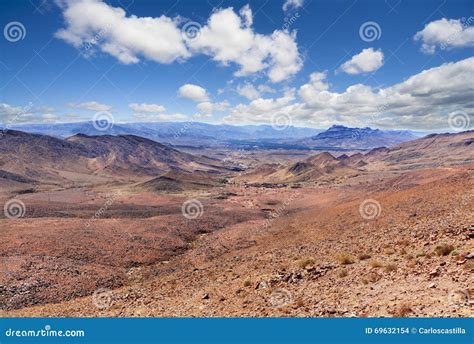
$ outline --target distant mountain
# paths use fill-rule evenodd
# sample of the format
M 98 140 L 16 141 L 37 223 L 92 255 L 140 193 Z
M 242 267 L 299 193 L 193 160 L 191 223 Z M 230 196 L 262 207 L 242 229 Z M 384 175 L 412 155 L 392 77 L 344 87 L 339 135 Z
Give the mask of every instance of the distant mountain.
M 402 143 L 390 148 L 382 147 L 373 149 L 364 154 L 358 153 L 349 156 L 345 154 L 336 157 L 326 152 L 319 154 L 288 166 L 280 164 L 268 164 L 259 166 L 239 176 L 237 180 L 253 183 L 280 183 L 318 181 L 326 180 L 358 174 L 367 170 L 392 171 L 400 172 L 417 168 L 430 168 L 444 166 L 450 166 L 474 163 L 474 130 L 459 133 L 447 134 L 433 134 L 411 141 Z M 332 137 L 333 133 L 328 134 Z
M 133 181 L 142 181 L 172 171 L 180 171 L 190 173 L 200 172 L 221 173 L 230 171 L 229 167 L 225 167 L 218 161 L 207 157 L 188 154 L 146 138 L 131 135 L 109 136 L 91 136 L 80 134 L 71 137 L 65 140 L 45 135 L 26 133 L 14 130 L 7 130 L 0 140 L 0 175 L 3 181 L 18 182 L 27 181 L 59 184 L 88 184 L 101 183 L 117 179 Z
M 406 141 L 412 140 L 419 137 L 410 131 L 389 130 L 385 131 L 378 129 L 372 129 L 368 127 L 364 128 L 352 128 L 339 125 L 333 125 L 332 127 L 314 136 L 298 141 L 301 144 L 303 144 L 313 148 L 316 147 L 338 148 L 349 149 L 364 149 L 366 150 L 378 147 L 385 146 L 390 147 Z
M 108 135 L 134 135 L 139 136 L 163 143 L 178 144 L 208 145 L 217 143 L 225 144 L 233 140 L 245 140 L 249 141 L 272 140 L 276 142 L 283 140 L 304 138 L 315 135 L 322 131 L 318 129 L 293 127 L 293 126 L 280 130 L 274 128 L 270 125 L 246 125 L 242 126 L 224 125 L 216 125 L 197 122 L 171 122 L 129 123 L 117 123 L 103 131 L 96 129 L 92 122 L 80 122 L 76 123 L 40 124 L 32 124 L 16 125 L 11 127 L 12 129 L 64 138 L 79 134 L 83 134 L 91 136 Z

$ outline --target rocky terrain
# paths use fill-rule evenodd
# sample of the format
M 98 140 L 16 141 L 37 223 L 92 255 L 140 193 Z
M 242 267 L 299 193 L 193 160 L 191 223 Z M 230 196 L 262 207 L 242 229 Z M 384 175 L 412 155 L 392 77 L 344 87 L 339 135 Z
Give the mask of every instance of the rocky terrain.
M 70 186 L 36 184 L 29 179 L 35 176 L 20 169 L 2 168 L 1 203 L 19 199 L 24 206 L 23 216 L 0 219 L 4 239 L 0 244 L 1 273 L 0 282 L 0 306 L 4 316 L 318 316 L 326 317 L 413 316 L 474 317 L 474 213 L 472 209 L 474 194 L 474 136 L 472 132 L 430 136 L 393 147 L 352 154 L 320 154 L 270 157 L 266 154 L 229 154 L 225 165 L 208 157 L 199 158 L 177 151 L 171 151 L 186 161 L 178 171 L 173 165 L 160 175 L 137 180 L 123 168 L 121 176 L 111 175 L 93 184 Z M 105 155 L 113 158 L 102 160 L 102 153 L 93 152 L 95 160 L 131 162 L 131 154 L 117 155 L 115 149 L 107 149 Z M 85 145 L 70 139 L 62 149 L 83 152 Z M 35 188 L 29 191 L 18 187 L 32 184 Z M 98 178 L 104 169 L 93 168 Z

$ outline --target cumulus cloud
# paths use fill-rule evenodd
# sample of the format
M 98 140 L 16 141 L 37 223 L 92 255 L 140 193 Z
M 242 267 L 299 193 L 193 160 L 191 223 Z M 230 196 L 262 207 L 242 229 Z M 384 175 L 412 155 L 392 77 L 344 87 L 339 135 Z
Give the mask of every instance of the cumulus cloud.
M 170 63 L 180 58 L 188 58 L 190 55 L 182 38 L 178 20 L 162 16 L 156 18 L 148 17 L 127 16 L 126 12 L 121 8 L 113 7 L 99 0 L 67 0 L 62 2 L 63 14 L 66 27 L 56 32 L 56 37 L 64 40 L 79 49 L 94 48 L 113 56 L 126 65 L 139 62 L 141 57 L 160 63 Z
M 199 110 L 200 115 L 204 115 L 211 116 L 216 112 L 220 112 L 224 111 L 229 108 L 230 105 L 228 101 L 224 101 L 222 102 L 213 103 L 211 102 L 203 102 L 198 104 L 197 106 L 198 112 Z
M 252 101 L 248 104 L 239 104 L 230 110 L 229 116 L 225 117 L 224 121 L 228 123 L 271 123 L 272 117 L 278 115 L 283 114 L 287 115 L 292 113 L 292 111 L 295 107 L 292 103 L 295 99 L 295 89 L 287 89 L 281 97 L 275 98 L 259 98 Z
M 474 91 L 474 84 L 471 79 L 474 74 L 474 56 L 457 62 L 444 64 L 421 72 L 400 83 L 381 89 L 375 89 L 369 86 L 361 84 L 352 85 L 343 92 L 332 92 L 325 73 L 312 73 L 309 82 L 298 89 L 299 100 L 292 98 L 289 92 L 286 97 L 271 99 L 259 99 L 252 101 L 249 105 L 240 104 L 233 108 L 227 121 L 239 123 L 268 122 L 272 114 L 283 113 L 291 116 L 293 124 L 320 127 L 326 127 L 335 123 L 357 126 L 370 126 L 390 128 L 427 129 L 449 129 L 448 118 L 450 113 L 461 110 L 470 116 L 474 116 L 474 102 L 472 98 Z
M 67 103 L 66 105 L 71 108 L 87 110 L 94 111 L 109 111 L 113 108 L 111 106 L 94 101 L 89 101 L 91 102 L 75 103 Z
M 135 103 L 131 103 L 130 105 L 129 103 L 129 108 L 138 113 L 158 113 L 165 112 L 166 108 L 162 105 L 157 104 L 153 104 L 141 103 L 142 104 Z
M 429 23 L 421 31 L 417 32 L 414 38 L 417 41 L 421 41 L 422 44 L 421 49 L 424 53 L 431 54 L 435 53 L 436 48 L 444 49 L 448 49 L 474 46 L 474 27 L 470 25 L 474 24 L 474 17 L 470 17 L 464 20 L 443 18 Z
M 162 122 L 173 121 L 185 121 L 189 120 L 188 116 L 185 115 L 180 113 L 168 114 L 161 114 L 139 113 L 135 113 L 131 116 L 135 121 L 146 122 L 153 122 L 158 121 Z
M 250 100 L 253 100 L 259 97 L 260 97 L 260 93 L 258 89 L 254 88 L 256 87 L 249 83 L 247 83 L 243 85 L 239 85 L 237 88 L 237 93 L 242 96 Z
M 272 82 L 279 82 L 298 72 L 301 68 L 303 63 L 296 42 L 296 33 L 290 33 L 286 31 L 275 30 L 271 35 L 264 35 L 256 33 L 249 26 L 250 8 L 246 8 L 245 15 L 238 16 L 231 7 L 214 12 L 209 19 L 206 25 L 200 29 L 199 39 L 189 41 L 190 51 L 204 53 L 223 65 L 234 63 L 238 65 L 239 69 L 234 75 L 239 76 L 245 76 L 259 72 L 265 72 Z
M 13 106 L 9 104 L 5 103 L 0 103 L 0 127 L 5 127 L 7 128 L 13 125 L 23 123 L 49 123 L 58 121 L 59 119 L 58 115 L 47 111 L 55 111 L 51 108 L 35 107 L 31 102 L 24 106 Z
M 166 64 L 187 59 L 194 55 L 203 54 L 224 65 L 236 64 L 239 68 L 235 76 L 244 76 L 259 72 L 266 74 L 272 82 L 279 82 L 298 72 L 301 68 L 303 63 L 298 50 L 295 33 L 277 30 L 267 35 L 256 33 L 253 28 L 253 16 L 250 6 L 246 5 L 237 13 L 231 8 L 215 10 L 197 35 L 191 39 L 181 31 L 180 27 L 183 23 L 181 17 L 171 18 L 164 15 L 157 17 L 139 17 L 135 15 L 128 16 L 123 9 L 111 6 L 99 0 L 64 0 L 60 2 L 63 12 L 65 27 L 54 34 L 59 38 L 79 49 L 88 57 L 98 51 L 111 55 L 124 64 L 133 64 L 145 59 Z
M 240 15 L 243 19 L 243 23 L 244 27 L 251 27 L 253 23 L 253 14 L 251 9 L 249 5 L 247 3 L 239 12 Z
M 304 2 L 304 0 L 285 0 L 285 1 L 282 8 L 285 12 L 292 9 L 297 9 L 303 6 Z
M 191 84 L 184 84 L 186 85 L 181 86 L 178 91 L 178 95 L 179 97 L 188 99 L 192 100 L 196 102 L 205 102 L 209 100 L 209 97 L 206 90 L 203 88 L 197 85 Z
M 383 64 L 384 56 L 382 50 L 375 50 L 372 48 L 366 48 L 368 49 L 363 49 L 360 53 L 354 56 L 348 61 L 347 61 L 340 66 L 339 70 L 352 75 L 370 72 L 372 72 L 380 68 Z

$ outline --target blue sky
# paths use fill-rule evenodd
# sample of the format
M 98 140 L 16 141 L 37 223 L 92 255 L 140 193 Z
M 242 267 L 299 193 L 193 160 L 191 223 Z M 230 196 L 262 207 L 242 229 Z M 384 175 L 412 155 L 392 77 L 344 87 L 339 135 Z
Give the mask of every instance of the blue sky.
M 473 1 L 374 1 L 339 1 L 293 0 L 283 9 L 285 1 L 185 1 L 150 1 L 134 0 L 106 1 L 100 8 L 107 23 L 101 28 L 96 19 L 83 14 L 99 0 L 81 0 L 74 10 L 69 0 L 5 1 L 0 2 L 0 21 L 4 34 L 0 41 L 0 123 L 90 121 L 98 111 L 110 111 L 115 121 L 166 120 L 196 120 L 214 123 L 270 123 L 283 120 L 299 126 L 324 127 L 334 124 L 388 128 L 433 129 L 450 127 L 450 115 L 459 115 L 471 125 L 473 110 L 472 95 L 474 30 Z M 14 22 L 20 23 L 21 39 L 8 36 L 6 29 Z M 375 29 L 375 37 L 366 37 L 360 30 L 364 24 Z M 186 25 L 200 29 L 196 37 L 187 37 Z M 245 37 L 252 47 L 240 46 Z M 404 85 L 409 78 L 418 75 L 417 79 Z M 430 75 L 419 74 L 434 67 Z M 237 27 L 232 26 L 232 20 L 239 20 Z M 422 95 L 416 90 L 427 88 Z

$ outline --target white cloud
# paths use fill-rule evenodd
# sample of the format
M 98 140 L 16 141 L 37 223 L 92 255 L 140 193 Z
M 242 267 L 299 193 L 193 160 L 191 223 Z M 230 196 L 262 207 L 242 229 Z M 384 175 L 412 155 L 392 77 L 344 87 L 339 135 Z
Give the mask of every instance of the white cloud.
M 189 120 L 189 117 L 185 115 L 180 113 L 168 114 L 160 114 L 138 113 L 134 113 L 132 116 L 134 120 L 144 122 L 150 122 L 159 121 L 163 122 L 170 121 L 185 121 Z
M 414 39 L 422 42 L 421 50 L 425 53 L 432 54 L 436 51 L 436 48 L 444 49 L 448 49 L 474 46 L 474 27 L 472 25 L 474 21 L 474 17 L 470 17 L 466 20 L 450 19 L 443 18 L 429 23 L 423 29 L 415 34 Z
M 270 35 L 264 35 L 256 33 L 249 27 L 250 7 L 246 9 L 240 17 L 232 8 L 218 10 L 212 14 L 207 23 L 200 31 L 199 39 L 190 41 L 189 45 L 192 52 L 200 52 L 210 56 L 214 60 L 224 65 L 235 63 L 240 67 L 235 76 L 245 76 L 259 72 L 265 72 L 272 82 L 280 82 L 293 75 L 301 69 L 303 63 L 298 51 L 296 40 L 296 34 L 285 31 L 276 30 Z
M 304 2 L 304 0 L 285 0 L 285 1 L 282 8 L 285 12 L 291 9 L 297 9 L 303 6 Z
M 166 108 L 162 105 L 156 104 L 150 104 L 144 103 L 140 104 L 136 103 L 131 103 L 130 105 L 129 103 L 129 108 L 138 113 L 158 113 L 165 112 Z
M 209 97 L 206 90 L 203 88 L 197 85 L 191 84 L 185 84 L 179 88 L 178 93 L 179 97 L 188 99 L 192 100 L 196 102 L 204 102 L 209 100 Z
M 109 111 L 113 108 L 111 106 L 94 101 L 89 101 L 91 102 L 75 103 L 67 103 L 66 105 L 71 108 L 87 110 L 94 111 Z
M 351 60 L 347 61 L 340 66 L 340 70 L 341 70 L 348 74 L 354 75 L 363 73 L 372 72 L 380 68 L 383 64 L 384 56 L 382 50 L 375 50 L 372 48 L 363 49 L 360 53 L 352 57 Z
M 307 103 L 310 103 L 317 99 L 318 96 L 329 88 L 329 85 L 326 80 L 326 76 L 327 76 L 326 72 L 317 72 L 310 74 L 310 79 L 309 83 L 305 84 L 300 87 L 299 94 L 302 99 Z
M 248 4 L 237 13 L 231 8 L 217 10 L 213 12 L 207 23 L 193 39 L 188 38 L 178 26 L 183 25 L 181 17 L 171 18 L 164 15 L 157 17 L 139 17 L 135 15 L 128 16 L 123 9 L 111 6 L 99 0 L 63 0 L 60 2 L 63 12 L 65 27 L 54 34 L 59 38 L 79 49 L 88 57 L 99 51 L 111 55 L 124 64 L 138 63 L 142 58 L 160 63 L 166 64 L 187 59 L 194 55 L 203 54 L 224 65 L 236 64 L 239 68 L 235 76 L 246 76 L 258 72 L 266 74 L 272 82 L 282 81 L 298 72 L 301 68 L 303 63 L 298 51 L 295 34 L 287 31 L 276 30 L 271 34 L 265 35 L 254 32 L 252 11 Z
M 281 97 L 275 98 L 259 98 L 252 101 L 247 105 L 245 104 L 239 104 L 230 110 L 230 115 L 224 118 L 224 121 L 228 123 L 271 123 L 272 116 L 282 114 L 289 115 L 294 107 L 292 103 L 295 99 L 295 89 L 288 89 Z
M 277 91 L 271 87 L 267 85 L 263 84 L 262 84 L 257 87 L 258 91 L 260 91 L 262 93 L 274 93 Z
M 220 112 L 224 111 L 228 109 L 230 105 L 228 101 L 224 101 L 222 102 L 215 103 L 209 102 L 204 102 L 197 104 L 197 108 L 201 115 L 204 114 L 210 116 L 215 112 Z
M 253 100 L 259 97 L 260 97 L 260 93 L 252 84 L 248 83 L 247 83 L 243 85 L 239 85 L 237 88 L 237 93 L 242 96 L 250 100 Z
M 48 123 L 55 122 L 60 118 L 55 114 L 47 111 L 54 111 L 54 109 L 50 107 L 35 107 L 31 102 L 24 106 L 13 106 L 9 104 L 5 103 L 0 103 L 0 124 L 7 128 L 11 126 L 16 124 L 27 123 Z
M 127 16 L 123 9 L 111 6 L 99 0 L 67 0 L 62 2 L 63 6 L 63 12 L 66 28 L 60 30 L 56 33 L 56 37 L 60 38 L 77 48 L 89 52 L 87 48 L 98 49 L 117 58 L 121 62 L 125 64 L 138 63 L 141 57 L 161 63 L 170 63 L 180 58 L 186 58 L 190 55 L 183 41 L 181 32 L 178 26 L 178 20 L 162 16 L 156 18 L 148 17 Z
M 230 115 L 226 120 L 233 123 L 269 123 L 272 115 L 282 113 L 291 116 L 293 124 L 323 128 L 336 123 L 357 126 L 370 126 L 390 128 L 402 128 L 428 130 L 433 129 L 449 129 L 448 117 L 450 113 L 460 110 L 466 113 L 470 116 L 474 116 L 474 102 L 472 98 L 474 91 L 474 84 L 471 79 L 474 74 L 474 57 L 452 63 L 448 63 L 421 72 L 400 83 L 381 89 L 375 89 L 369 86 L 361 84 L 352 85 L 343 92 L 333 92 L 329 90 L 330 86 L 326 79 L 326 73 L 312 73 L 309 82 L 299 88 L 299 101 L 291 97 L 291 92 L 287 93 L 286 97 L 271 99 L 258 99 L 251 102 L 247 105 L 240 104 L 230 110 Z
M 241 8 L 241 9 L 239 12 L 240 15 L 243 19 L 243 25 L 246 27 L 251 27 L 253 23 L 253 16 L 252 11 L 249 5 L 248 4 Z

